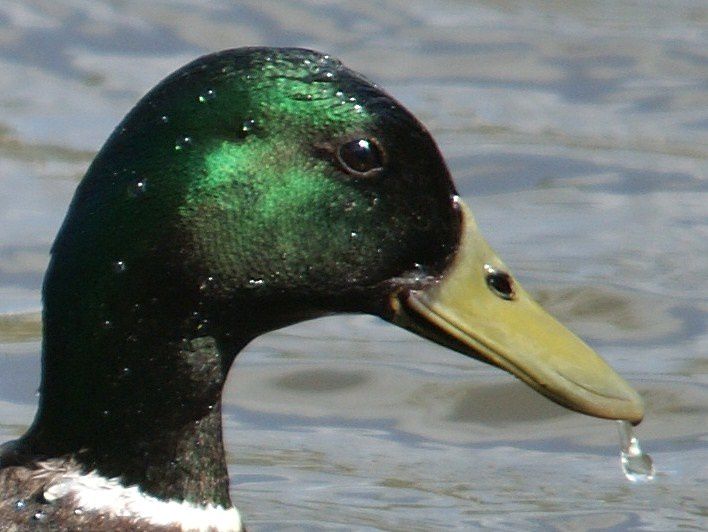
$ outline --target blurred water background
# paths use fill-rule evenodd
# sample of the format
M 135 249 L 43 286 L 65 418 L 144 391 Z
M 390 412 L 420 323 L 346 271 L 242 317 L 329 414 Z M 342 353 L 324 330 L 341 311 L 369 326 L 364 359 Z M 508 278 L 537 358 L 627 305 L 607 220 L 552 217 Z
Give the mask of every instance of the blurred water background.
M 588 340 L 646 398 L 647 416 L 638 433 L 644 448 L 654 456 L 658 474 L 651 483 L 631 484 L 620 473 L 615 423 L 588 418 L 557 407 L 499 371 L 433 345 L 368 316 L 347 316 L 309 322 L 264 336 L 238 357 L 226 394 L 225 427 L 234 499 L 251 530 L 316 529 L 674 530 L 708 529 L 708 317 L 708 5 L 703 1 L 467 1 L 399 0 L 363 2 L 275 1 L 2 0 L 0 10 L 0 442 L 20 435 L 32 420 L 39 378 L 41 283 L 49 249 L 75 187 L 97 149 L 138 98 L 164 76 L 200 54 L 243 45 L 307 46 L 331 53 L 385 87 L 424 121 L 437 139 L 463 194 L 488 239 L 519 277 L 552 313 Z

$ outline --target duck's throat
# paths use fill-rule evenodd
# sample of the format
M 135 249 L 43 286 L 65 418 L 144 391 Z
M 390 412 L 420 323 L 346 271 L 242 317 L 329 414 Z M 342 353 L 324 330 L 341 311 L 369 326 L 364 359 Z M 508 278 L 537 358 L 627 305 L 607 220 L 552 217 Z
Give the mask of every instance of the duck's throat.
M 182 327 L 165 328 L 164 323 L 175 323 L 174 319 L 147 320 L 154 323 L 138 324 L 129 319 L 117 320 L 108 329 L 86 333 L 81 330 L 81 315 L 68 329 L 65 320 L 55 322 L 51 313 L 45 315 L 44 367 L 39 409 L 35 423 L 25 439 L 33 455 L 70 456 L 82 465 L 86 471 L 96 471 L 106 478 L 118 478 L 124 486 L 137 485 L 145 494 L 164 499 L 186 501 L 199 505 L 231 506 L 221 427 L 221 393 L 232 360 L 241 345 L 225 346 L 191 323 L 187 335 Z
M 213 505 L 225 508 L 231 507 L 228 475 L 222 439 L 221 420 L 221 407 L 218 403 L 203 417 L 186 424 L 181 429 L 161 431 L 152 441 L 135 443 L 135 448 L 131 449 L 131 444 L 109 446 L 98 451 L 82 450 L 75 455 L 76 459 L 88 469 L 97 471 L 108 478 L 118 477 L 124 486 L 138 485 L 143 493 L 164 500 L 186 501 L 199 506 Z
M 121 471 L 121 481 L 126 485 L 137 484 L 145 493 L 161 499 L 187 501 L 199 506 L 216 505 L 225 508 L 231 507 L 229 492 L 229 481 L 222 439 L 221 418 L 221 407 L 217 404 L 202 418 L 187 424 L 180 430 L 164 433 L 155 441 L 147 445 L 143 444 L 139 454 L 135 454 L 127 461 L 114 454 L 98 457 L 98 470 Z

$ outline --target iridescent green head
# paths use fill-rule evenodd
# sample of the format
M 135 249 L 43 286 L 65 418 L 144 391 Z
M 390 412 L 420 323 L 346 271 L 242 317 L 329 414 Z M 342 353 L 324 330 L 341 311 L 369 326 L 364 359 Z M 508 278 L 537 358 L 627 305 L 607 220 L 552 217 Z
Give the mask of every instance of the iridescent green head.
M 296 311 L 369 310 L 386 299 L 380 284 L 422 269 L 438 272 L 457 243 L 460 221 L 453 207 L 454 188 L 438 149 L 427 131 L 408 111 L 375 85 L 326 55 L 303 49 L 248 48 L 226 51 L 198 59 L 167 78 L 140 101 L 107 142 L 82 183 L 54 252 L 54 267 L 77 268 L 69 259 L 79 256 L 83 267 L 94 268 L 91 277 L 102 285 L 118 286 L 134 271 L 161 279 L 171 275 L 183 291 L 202 288 L 203 297 L 223 301 L 246 300 L 249 307 L 262 300 L 287 300 Z

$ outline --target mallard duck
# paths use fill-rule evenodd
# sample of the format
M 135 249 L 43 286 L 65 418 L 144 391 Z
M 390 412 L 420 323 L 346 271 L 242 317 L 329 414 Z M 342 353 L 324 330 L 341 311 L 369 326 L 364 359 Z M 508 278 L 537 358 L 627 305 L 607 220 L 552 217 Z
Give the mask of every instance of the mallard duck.
M 0 456 L 0 523 L 20 529 L 33 523 L 61 529 L 241 530 L 241 519 L 230 498 L 221 427 L 221 395 L 227 373 L 238 352 L 255 337 L 282 326 L 332 313 L 370 313 L 461 353 L 502 368 L 560 405 L 593 416 L 639 422 L 644 414 L 641 399 L 598 355 L 533 301 L 477 231 L 473 215 L 458 196 L 445 163 L 431 135 L 415 117 L 382 89 L 327 55 L 304 49 L 240 48 L 201 57 L 168 76 L 137 103 L 105 143 L 79 185 L 52 250 L 43 288 L 44 316 L 41 393 L 35 421 L 23 437 L 4 445 Z

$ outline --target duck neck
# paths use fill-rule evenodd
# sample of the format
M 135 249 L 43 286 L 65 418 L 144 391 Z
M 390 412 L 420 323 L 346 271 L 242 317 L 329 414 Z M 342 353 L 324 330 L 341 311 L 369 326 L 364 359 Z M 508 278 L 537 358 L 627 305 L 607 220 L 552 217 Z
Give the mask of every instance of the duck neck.
M 95 304 L 86 292 L 76 291 L 51 276 L 51 268 L 45 286 L 43 369 L 39 408 L 35 423 L 25 439 L 32 456 L 69 457 L 79 463 L 85 471 L 94 470 L 106 477 L 119 479 L 125 486 L 136 485 L 145 493 L 158 498 L 231 507 L 221 425 L 221 394 L 231 362 L 250 337 L 218 334 L 209 315 L 195 299 L 182 293 L 156 293 L 155 286 L 173 286 L 171 282 L 155 283 L 127 291 L 102 291 L 105 300 Z

